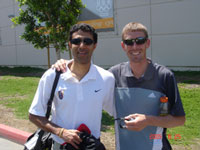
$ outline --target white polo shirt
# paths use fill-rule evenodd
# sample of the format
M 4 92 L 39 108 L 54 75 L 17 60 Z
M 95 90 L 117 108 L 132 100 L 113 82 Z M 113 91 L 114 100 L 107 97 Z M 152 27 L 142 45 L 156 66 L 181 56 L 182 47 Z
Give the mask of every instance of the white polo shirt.
M 115 81 L 113 74 L 93 64 L 91 64 L 90 70 L 84 77 L 81 81 L 79 81 L 71 75 L 71 72 L 69 68 L 67 68 L 67 72 L 61 74 L 55 93 L 52 106 L 52 121 L 59 126 L 68 129 L 77 129 L 78 126 L 83 123 L 87 125 L 91 131 L 91 132 L 96 138 L 100 138 L 100 132 L 102 113 L 102 109 L 106 110 L 111 116 L 113 113 L 113 103 L 114 87 Z M 40 116 L 45 116 L 47 107 L 47 103 L 49 99 L 53 83 L 55 76 L 55 70 L 49 68 L 44 74 L 40 80 L 36 93 L 31 106 L 29 110 L 29 113 Z M 62 144 L 64 141 L 56 135 L 53 135 L 53 139 L 57 142 Z

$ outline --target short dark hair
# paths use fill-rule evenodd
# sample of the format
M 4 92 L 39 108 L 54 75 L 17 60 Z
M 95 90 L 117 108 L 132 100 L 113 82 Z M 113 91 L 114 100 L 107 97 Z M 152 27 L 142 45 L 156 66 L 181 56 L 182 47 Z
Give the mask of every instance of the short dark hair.
M 95 45 L 97 42 L 98 36 L 96 31 L 93 27 L 89 25 L 84 23 L 79 23 L 81 24 L 76 24 L 71 27 L 70 32 L 69 41 L 73 40 L 72 39 L 72 36 L 74 32 L 76 32 L 80 30 L 84 32 L 88 32 L 92 34 Z

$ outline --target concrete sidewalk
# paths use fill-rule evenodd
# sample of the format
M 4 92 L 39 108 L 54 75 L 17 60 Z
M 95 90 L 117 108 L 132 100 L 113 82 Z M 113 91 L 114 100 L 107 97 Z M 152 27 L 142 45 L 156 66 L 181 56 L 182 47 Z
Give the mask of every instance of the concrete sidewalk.
M 20 144 L 18 144 L 12 141 L 6 139 L 2 137 L 0 137 L 0 149 L 3 150 L 23 150 L 24 146 Z
M 23 150 L 23 145 L 26 141 L 27 139 L 31 134 L 32 133 L 25 132 L 18 129 L 14 128 L 1 124 L 0 125 L 0 149 L 3 150 Z

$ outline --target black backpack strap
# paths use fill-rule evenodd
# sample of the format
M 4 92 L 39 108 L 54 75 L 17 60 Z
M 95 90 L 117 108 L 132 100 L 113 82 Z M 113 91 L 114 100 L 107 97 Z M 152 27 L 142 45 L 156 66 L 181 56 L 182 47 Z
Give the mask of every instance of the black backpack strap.
M 59 71 L 59 73 L 56 69 L 56 77 L 55 77 L 51 92 L 50 98 L 47 104 L 47 107 L 46 118 L 49 118 L 51 110 L 51 108 L 52 104 L 55 91 L 57 84 L 61 73 L 63 72 Z

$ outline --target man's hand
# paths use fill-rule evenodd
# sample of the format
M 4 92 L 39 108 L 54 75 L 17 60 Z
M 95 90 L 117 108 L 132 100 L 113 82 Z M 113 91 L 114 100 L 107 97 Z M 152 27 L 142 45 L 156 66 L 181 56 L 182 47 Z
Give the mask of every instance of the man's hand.
M 182 125 L 184 125 L 185 120 L 185 116 L 174 116 L 170 115 L 164 116 L 156 116 L 141 114 L 132 114 L 126 117 L 125 118 L 125 124 L 127 129 L 129 130 L 140 131 L 144 129 L 145 127 L 150 126 L 156 126 L 164 128 L 170 128 Z
M 75 144 L 80 144 L 81 141 L 82 143 L 82 141 L 78 134 L 81 131 L 75 130 L 70 130 L 64 129 L 61 135 L 59 135 L 61 131 L 62 128 L 51 122 L 45 117 L 37 116 L 38 115 L 29 114 L 29 118 L 31 122 L 32 122 L 40 128 L 42 128 L 44 130 L 48 132 L 50 132 L 61 137 L 66 143 L 70 143 L 71 145 L 77 149 L 78 149 L 78 146 Z
M 63 59 L 59 59 L 61 60 L 57 60 L 56 63 L 51 66 L 51 68 L 54 68 L 58 71 L 66 72 L 66 66 L 68 61 Z
M 78 134 L 80 131 L 76 130 L 69 130 L 65 129 L 61 137 L 65 142 L 71 144 L 74 148 L 79 149 L 77 145 L 79 145 L 82 141 Z
M 132 114 L 126 117 L 125 118 L 125 124 L 127 129 L 129 130 L 140 131 L 144 129 L 148 124 L 147 123 L 146 115 L 142 114 Z

